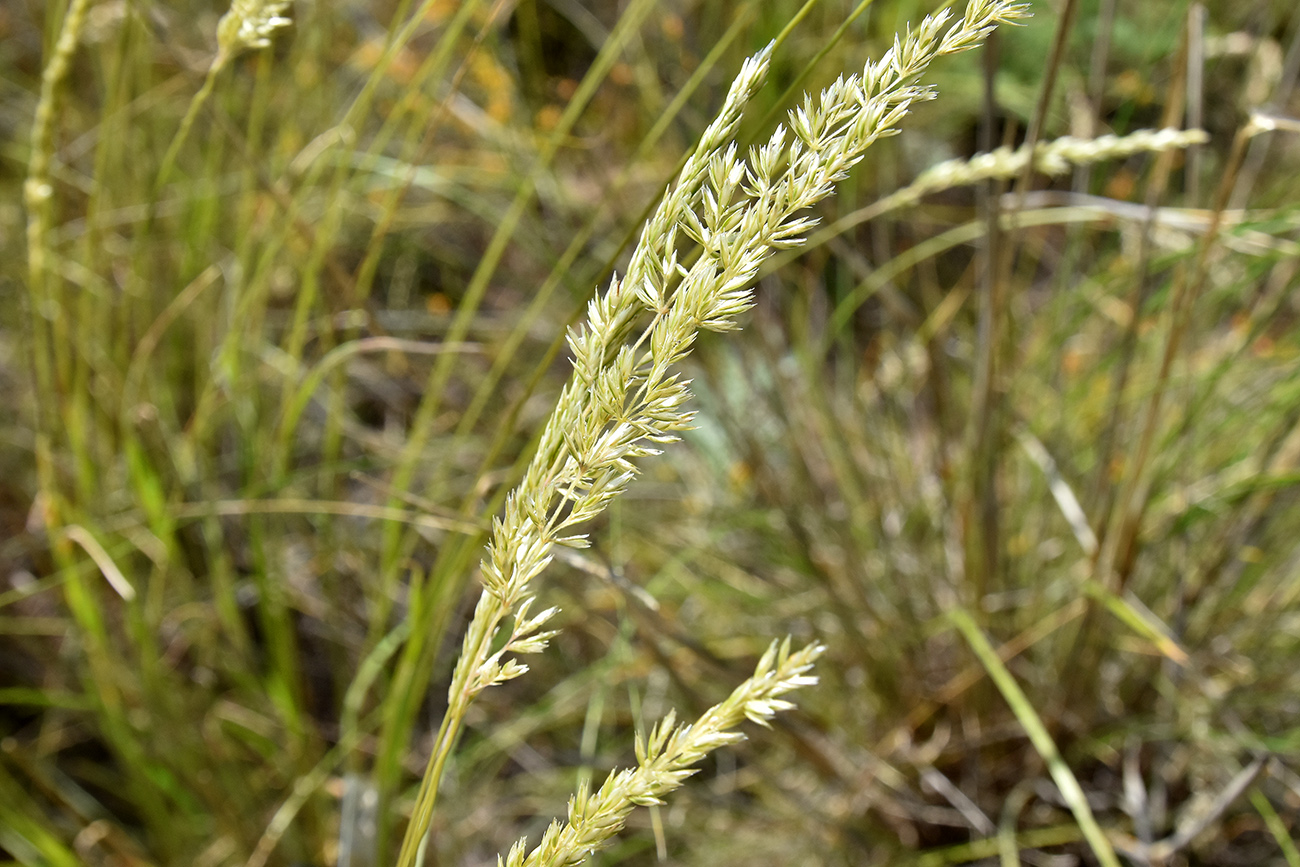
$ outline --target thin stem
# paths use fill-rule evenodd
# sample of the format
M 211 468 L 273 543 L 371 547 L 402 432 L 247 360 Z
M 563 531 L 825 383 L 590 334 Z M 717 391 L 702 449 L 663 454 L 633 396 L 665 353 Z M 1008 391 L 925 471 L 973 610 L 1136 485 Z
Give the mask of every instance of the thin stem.
M 1251 139 L 1264 129 L 1253 117 L 1236 135 L 1222 175 L 1211 214 L 1210 226 L 1202 238 L 1190 276 L 1181 271 L 1173 287 L 1169 329 L 1155 384 L 1145 410 L 1140 437 L 1127 475 L 1117 518 L 1119 528 L 1113 541 L 1108 537 L 1099 560 L 1097 577 L 1109 590 L 1123 590 L 1136 553 L 1136 539 L 1147 504 L 1149 491 L 1145 473 L 1173 366 L 1189 323 L 1192 310 L 1203 289 L 1208 275 L 1209 257 L 1222 226 L 1224 212 Z
M 49 235 L 53 220 L 53 186 L 51 172 L 54 156 L 54 131 L 57 118 L 58 89 L 66 77 L 92 0 L 72 0 L 64 19 L 50 59 L 42 72 L 40 94 L 33 120 L 27 176 L 23 190 L 27 214 L 27 240 L 31 353 L 35 382 L 34 399 L 37 405 L 36 454 L 39 487 L 43 497 L 47 520 L 56 523 L 60 520 L 57 504 L 57 484 L 53 462 L 53 436 L 59 426 L 55 409 L 62 381 L 67 376 L 70 346 L 61 298 L 49 270 Z
M 197 117 L 213 91 L 218 75 L 225 65 L 229 56 L 226 52 L 220 51 L 207 71 L 203 84 L 190 101 L 186 112 L 160 164 L 154 184 L 154 195 L 155 201 L 170 177 L 181 149 L 187 139 Z

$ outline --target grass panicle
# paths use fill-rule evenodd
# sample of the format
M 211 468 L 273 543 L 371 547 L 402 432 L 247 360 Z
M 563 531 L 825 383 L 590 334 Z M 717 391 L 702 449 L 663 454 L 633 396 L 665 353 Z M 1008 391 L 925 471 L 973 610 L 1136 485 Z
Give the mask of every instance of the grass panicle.
M 1047 176 L 1060 176 L 1078 167 L 1140 154 L 1185 149 L 1208 142 L 1208 135 L 1202 130 L 1169 129 L 1139 130 L 1122 136 L 1106 135 L 1090 138 L 1066 136 L 1037 144 L 1033 150 L 1033 170 Z M 893 207 L 914 203 L 926 195 L 955 187 L 973 185 L 985 180 L 1009 180 L 1019 176 L 1031 160 L 1026 146 L 1014 149 L 1006 146 L 971 158 L 945 161 L 925 170 L 910 184 L 887 199 Z
M 290 5 L 289 0 L 233 0 L 231 7 L 219 20 L 217 29 L 218 53 L 213 65 L 219 68 L 244 51 L 269 47 L 271 36 L 278 30 L 292 24 L 292 20 L 285 15 Z
M 824 648 L 813 644 L 791 654 L 789 639 L 779 646 L 774 642 L 761 658 L 752 676 L 737 687 L 726 700 L 709 709 L 693 723 L 678 723 L 672 712 L 657 724 L 646 738 L 638 735 L 636 745 L 637 767 L 611 773 L 595 793 L 582 786 L 569 802 L 566 821 L 554 821 L 535 848 L 528 850 L 526 838 L 518 841 L 498 864 L 504 867 L 568 867 L 584 862 L 594 853 L 606 847 L 623 826 L 634 807 L 663 805 L 663 798 L 699 770 L 695 766 L 713 750 L 742 741 L 745 736 L 735 729 L 746 720 L 765 726 L 776 713 L 795 706 L 780 696 L 818 681 L 807 673 Z
M 829 195 L 875 140 L 890 134 L 915 102 L 932 98 L 933 90 L 914 81 L 935 58 L 973 48 L 995 25 L 1024 17 L 1025 6 L 1002 0 L 972 0 L 963 17 L 950 26 L 948 11 L 927 17 L 877 61 L 867 63 L 861 74 L 842 78 L 789 114 L 789 126 L 778 126 L 764 146 L 752 148 L 746 163 L 732 139 L 744 109 L 765 81 L 771 46 L 744 62 L 717 116 L 646 226 L 623 279 L 615 276 L 607 291 L 590 303 L 586 325 L 569 333 L 574 372 L 544 430 L 524 478 L 506 500 L 504 515 L 495 521 L 481 572 L 484 589 L 461 650 L 449 695 L 449 707 L 437 737 L 399 863 L 411 864 L 431 819 L 440 776 L 467 707 L 483 689 L 521 675 L 527 668 L 504 657 L 522 647 L 537 652 L 549 637 L 539 631 L 553 609 L 530 620 L 515 612 L 531 602 L 530 583 L 550 564 L 554 545 L 585 547 L 587 538 L 575 530 L 604 511 L 638 473 L 635 460 L 659 453 L 655 446 L 672 442 L 691 424 L 687 383 L 673 370 L 690 353 L 701 330 L 728 331 L 753 303 L 751 284 L 765 260 L 778 250 L 799 246 L 817 219 L 804 213 Z M 524 626 L 499 651 L 490 652 L 500 624 L 511 615 Z M 689 266 L 679 260 L 679 244 L 690 239 L 700 253 Z M 631 346 L 628 339 L 644 313 L 652 319 Z

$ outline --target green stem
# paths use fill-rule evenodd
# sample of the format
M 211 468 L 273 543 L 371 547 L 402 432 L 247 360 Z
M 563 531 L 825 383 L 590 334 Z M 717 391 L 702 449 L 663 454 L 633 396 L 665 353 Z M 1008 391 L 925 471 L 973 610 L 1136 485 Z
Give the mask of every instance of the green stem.
M 162 160 L 154 184 L 154 201 L 167 181 L 173 169 L 181 148 L 187 139 L 199 112 L 206 103 L 214 88 L 217 77 L 222 68 L 226 65 L 229 55 L 224 52 L 219 52 L 208 70 L 203 83 L 190 102 L 187 111 Z
M 471 692 L 471 680 L 486 659 L 497 627 L 506 612 L 501 601 L 485 590 L 465 640 L 449 692 L 449 705 L 442 722 L 423 778 L 412 815 L 399 852 L 398 867 L 415 867 L 416 857 L 431 824 L 439 786 L 447 760 L 463 726 L 465 712 L 475 695 Z

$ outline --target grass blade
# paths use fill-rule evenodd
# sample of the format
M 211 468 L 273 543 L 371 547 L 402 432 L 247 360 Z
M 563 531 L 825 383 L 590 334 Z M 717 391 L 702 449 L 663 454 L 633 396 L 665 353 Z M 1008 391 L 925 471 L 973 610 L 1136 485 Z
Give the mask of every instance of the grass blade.
M 1115 851 L 1094 817 L 1082 789 L 1073 773 L 1063 759 L 1037 712 L 973 618 L 965 610 L 957 609 L 949 613 L 950 618 L 967 641 L 1012 710 L 1035 748 L 1046 764 L 1064 799 L 1069 806 L 1086 840 L 1103 867 L 1121 867 Z

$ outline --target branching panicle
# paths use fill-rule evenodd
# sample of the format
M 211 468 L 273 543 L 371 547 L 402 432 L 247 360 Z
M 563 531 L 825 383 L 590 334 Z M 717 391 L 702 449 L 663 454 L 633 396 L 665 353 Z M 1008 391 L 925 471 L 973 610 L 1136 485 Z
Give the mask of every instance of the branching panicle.
M 577 864 L 607 845 L 636 806 L 662 805 L 662 798 L 696 772 L 694 766 L 713 750 L 744 740 L 744 735 L 735 729 L 747 719 L 765 726 L 776 713 L 794 706 L 779 696 L 818 681 L 807 673 L 824 648 L 814 644 L 791 654 L 788 638 L 779 646 L 774 642 L 760 660 L 753 675 L 733 691 L 725 701 L 709 709 L 695 723 L 679 724 L 671 711 L 646 737 L 636 736 L 636 767 L 612 773 L 594 794 L 584 784 L 569 801 L 566 822 L 553 822 L 536 848 L 528 853 L 526 840 L 517 841 L 505 859 L 498 859 L 501 867 L 558 867 Z
M 932 97 L 932 90 L 913 83 L 933 58 L 973 47 L 992 25 L 1022 17 L 1025 8 L 1006 0 L 973 0 L 964 18 L 947 29 L 948 12 L 927 18 L 880 59 L 807 100 L 745 161 L 734 141 L 743 110 L 765 81 L 772 45 L 745 61 L 719 112 L 646 225 L 624 275 L 589 303 L 587 324 L 568 333 L 574 372 L 541 436 L 537 452 L 494 527 L 481 568 L 484 594 L 467 634 L 449 693 L 449 708 L 403 850 L 402 865 L 413 863 L 415 844 L 430 818 L 439 775 L 468 704 L 482 689 L 523 673 L 523 666 L 505 659 L 507 652 L 539 651 L 545 646 L 545 634 L 535 630 L 492 653 L 494 635 L 529 594 L 530 582 L 548 565 L 554 544 L 584 545 L 585 538 L 571 530 L 601 513 L 638 473 L 637 462 L 690 426 L 689 393 L 672 369 L 690 353 L 701 330 L 728 331 L 754 302 L 750 286 L 765 260 L 778 250 L 799 246 L 817 220 L 805 212 L 830 194 L 876 139 L 890 134 L 914 102 Z M 725 703 L 692 726 L 660 728 L 645 749 L 657 757 L 649 764 L 609 779 L 599 792 L 572 808 L 587 818 L 576 841 L 565 838 L 566 853 L 588 852 L 618 828 L 631 805 L 651 802 L 691 773 L 687 767 L 709 750 L 740 737 L 730 730 L 743 716 L 761 722 L 790 705 L 777 696 L 797 686 L 815 651 L 789 658 L 787 649 L 769 654 L 754 677 Z M 679 244 L 689 238 L 699 250 L 693 262 L 679 255 Z M 552 851 L 562 832 L 555 826 L 538 851 Z M 534 853 L 526 863 L 572 863 L 576 855 L 559 861 Z M 524 863 L 522 847 L 515 847 L 508 863 Z M 650 320 L 634 341 L 637 323 Z
M 645 228 L 625 276 L 613 278 L 607 291 L 590 302 L 587 325 L 569 332 L 574 374 L 541 438 L 538 453 L 495 527 L 482 568 L 485 590 L 499 600 L 498 621 L 527 593 L 530 581 L 549 563 L 553 544 L 584 545 L 583 536 L 564 532 L 600 514 L 637 474 L 636 460 L 658 452 L 647 444 L 669 442 L 690 425 L 691 415 L 682 408 L 690 393 L 669 372 L 691 351 L 700 330 L 727 331 L 753 302 L 750 284 L 765 260 L 776 250 L 798 246 L 818 220 L 804 212 L 829 195 L 875 140 L 890 133 L 915 101 L 931 98 L 930 88 L 912 83 L 933 58 L 973 47 L 991 25 L 1023 16 L 1023 7 L 1003 0 L 974 0 L 963 19 L 947 29 L 948 12 L 927 18 L 860 74 L 840 79 L 790 113 L 788 122 L 743 161 L 732 138 L 746 104 L 764 83 L 771 46 L 745 62 L 719 113 Z M 688 269 L 678 262 L 676 244 L 684 236 L 699 245 L 699 256 Z M 634 323 L 647 313 L 653 317 L 647 332 L 629 348 Z
M 482 570 L 485 589 L 500 601 L 499 620 L 527 593 L 529 583 L 549 562 L 553 544 L 583 544 L 583 536 L 562 533 L 600 513 L 638 472 L 636 460 L 658 452 L 647 444 L 671 442 L 692 418 L 682 407 L 690 393 L 669 372 L 692 350 L 699 330 L 728 331 L 753 303 L 750 284 L 765 260 L 776 250 L 798 246 L 818 220 L 803 213 L 830 194 L 874 140 L 891 133 L 913 102 L 932 97 L 930 88 L 911 83 L 935 57 L 974 47 L 991 26 L 1023 16 L 1023 7 L 1003 0 L 974 0 L 961 20 L 947 29 L 948 12 L 927 18 L 860 74 L 836 80 L 815 99 L 808 97 L 746 162 L 732 139 L 745 106 L 765 80 L 771 46 L 745 62 L 720 111 L 645 228 L 625 276 L 613 278 L 607 291 L 590 302 L 588 324 L 569 333 L 574 375 L 543 434 L 537 455 L 494 529 Z M 678 263 L 676 244 L 682 235 L 698 244 L 699 256 L 688 269 Z M 628 345 L 636 319 L 648 313 L 653 320 L 633 346 Z
M 1032 158 L 1034 170 L 1049 175 L 1060 175 L 1078 166 L 1145 153 L 1156 153 L 1172 149 L 1181 149 L 1206 142 L 1209 138 L 1203 130 L 1162 129 L 1158 130 L 1139 130 L 1123 136 L 1108 135 L 1087 139 L 1066 136 L 1035 145 Z M 991 152 L 978 154 L 968 159 L 953 159 L 936 164 L 925 170 L 909 185 L 878 201 L 871 211 L 876 214 L 915 203 L 932 193 L 989 179 L 1013 179 L 1021 174 L 1030 158 L 1029 150 L 1023 146 L 1017 149 L 1001 147 Z

